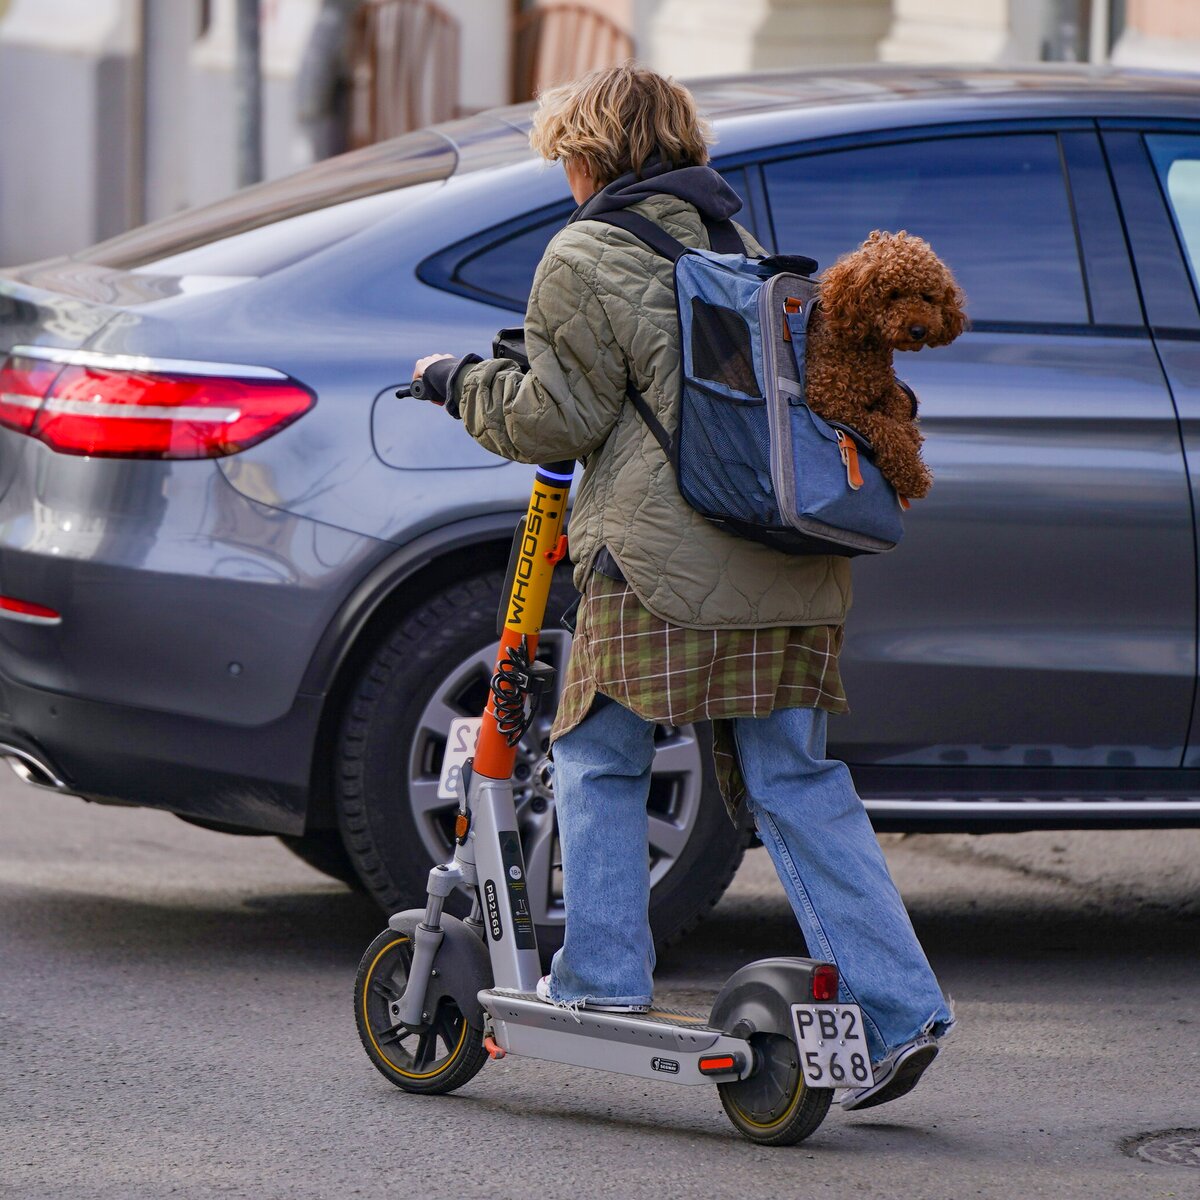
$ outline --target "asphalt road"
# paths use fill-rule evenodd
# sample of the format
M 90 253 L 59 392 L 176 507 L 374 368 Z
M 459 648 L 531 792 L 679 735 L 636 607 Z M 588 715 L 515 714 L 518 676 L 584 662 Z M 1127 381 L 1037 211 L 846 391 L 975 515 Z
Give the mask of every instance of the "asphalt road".
M 162 813 L 97 807 L 32 791 L 0 781 L 0 1195 L 8 1197 L 426 1197 L 643 1198 L 707 1197 L 1114 1198 L 1200 1197 L 1200 1170 L 1143 1163 L 1122 1152 L 1122 1139 L 1151 1130 L 1200 1126 L 1200 831 L 884 838 L 892 868 L 961 1020 L 944 1054 L 910 1098 L 860 1115 L 832 1112 L 818 1133 L 798 1147 L 767 1151 L 739 1140 L 708 1089 L 685 1089 L 512 1059 L 490 1065 L 455 1096 L 409 1098 L 374 1073 L 357 1044 L 349 998 L 357 960 L 382 921 L 367 901 L 309 870 L 270 838 L 233 838 L 196 829 Z M 714 916 L 659 965 L 659 1000 L 674 1007 L 699 1006 L 741 961 L 795 949 L 792 919 L 764 852 L 754 852 Z

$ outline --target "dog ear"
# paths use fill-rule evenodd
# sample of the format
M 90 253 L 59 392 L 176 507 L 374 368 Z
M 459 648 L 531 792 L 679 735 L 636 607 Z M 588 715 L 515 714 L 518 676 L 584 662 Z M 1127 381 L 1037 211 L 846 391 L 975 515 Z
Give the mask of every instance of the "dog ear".
M 930 345 L 947 345 L 959 337 L 967 326 L 967 318 L 965 312 L 965 295 L 952 275 L 947 270 L 947 286 L 942 306 L 942 332 L 936 341 L 932 341 Z
M 840 258 L 822 276 L 820 288 L 821 310 L 830 332 L 843 341 L 864 341 L 874 330 L 873 314 L 878 308 L 878 281 L 875 267 L 876 249 L 887 235 L 878 230 L 873 232 L 860 248 Z

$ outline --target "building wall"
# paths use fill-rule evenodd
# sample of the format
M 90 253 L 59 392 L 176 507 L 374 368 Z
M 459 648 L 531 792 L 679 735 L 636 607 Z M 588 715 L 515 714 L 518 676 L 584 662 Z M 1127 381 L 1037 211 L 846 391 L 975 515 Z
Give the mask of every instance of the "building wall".
M 1113 50 L 1112 61 L 1121 65 L 1191 71 L 1200 71 L 1200 0 L 1127 0 L 1125 29 Z
M 212 0 L 210 28 L 199 29 L 200 0 L 0 0 L 0 266 L 73 251 L 138 223 L 224 196 L 235 188 L 235 0 Z M 873 60 L 1019 62 L 1070 56 L 1072 42 L 1088 49 L 1077 27 L 1090 6 L 1098 30 L 1118 0 L 739 0 L 585 0 L 634 33 L 639 59 L 682 77 L 757 69 Z M 311 161 L 312 150 L 296 118 L 295 79 L 322 0 L 263 0 L 264 166 L 267 178 L 289 173 Z M 467 112 L 507 102 L 512 0 L 438 0 L 460 20 L 462 29 L 461 104 Z M 1111 55 L 1118 64 L 1200 70 L 1200 0 L 1126 0 L 1127 21 Z M 1092 40 L 1092 57 L 1104 58 L 1108 30 Z
M 72 0 L 13 0 L 0 15 L 0 214 L 0 265 L 52 256 L 66 247 L 76 248 L 127 228 L 137 213 L 128 175 L 137 149 L 131 137 L 136 36 L 132 0 L 89 0 L 81 6 Z
M 877 57 L 877 45 L 890 28 L 892 0 L 739 0 L 662 0 L 648 20 L 647 58 L 651 66 L 672 74 L 693 77 L 766 68 L 872 61 Z

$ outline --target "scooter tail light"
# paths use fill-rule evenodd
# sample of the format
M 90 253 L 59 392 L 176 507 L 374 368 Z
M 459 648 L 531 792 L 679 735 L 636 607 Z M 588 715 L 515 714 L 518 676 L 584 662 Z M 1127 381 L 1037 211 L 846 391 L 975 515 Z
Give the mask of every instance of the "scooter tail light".
M 45 396 L 61 368 L 58 364 L 16 355 L 8 355 L 0 365 L 0 426 L 22 433 L 29 433 Z
M 178 374 L 151 370 L 120 370 L 91 365 L 67 365 L 54 380 L 29 432 L 60 453 L 96 457 L 168 459 L 195 459 L 219 457 L 241 452 L 278 432 L 313 407 L 316 397 L 294 380 Z
M 833 1002 L 837 999 L 839 987 L 839 976 L 837 967 L 831 964 L 821 964 L 814 969 L 811 979 L 812 999 L 819 1002 Z

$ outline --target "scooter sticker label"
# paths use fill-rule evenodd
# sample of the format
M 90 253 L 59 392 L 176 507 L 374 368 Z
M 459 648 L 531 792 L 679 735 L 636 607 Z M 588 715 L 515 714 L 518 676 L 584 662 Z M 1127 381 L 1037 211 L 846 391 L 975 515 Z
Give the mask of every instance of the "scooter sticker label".
M 680 1065 L 678 1061 L 667 1058 L 659 1057 L 654 1057 L 651 1064 L 653 1070 L 660 1072 L 674 1074 L 678 1074 L 680 1070 Z
M 502 861 L 505 871 L 515 943 L 518 949 L 536 949 L 536 938 L 530 907 L 522 853 L 519 835 L 514 831 L 500 831 L 499 836 Z
M 489 929 L 493 939 L 497 941 L 501 940 L 503 936 L 503 929 L 499 909 L 497 890 L 494 881 L 489 879 L 485 883 L 483 888 Z

